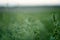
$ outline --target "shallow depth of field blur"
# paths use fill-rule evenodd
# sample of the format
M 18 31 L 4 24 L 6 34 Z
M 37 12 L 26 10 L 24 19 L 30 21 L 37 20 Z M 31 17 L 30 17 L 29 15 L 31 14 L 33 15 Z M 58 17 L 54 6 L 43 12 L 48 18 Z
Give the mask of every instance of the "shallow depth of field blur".
M 33 6 L 27 6 L 29 7 L 26 6 L 24 7 L 0 7 L 0 40 L 60 40 L 60 6 L 47 6 L 43 7 L 41 6 L 35 6 L 37 7 Z

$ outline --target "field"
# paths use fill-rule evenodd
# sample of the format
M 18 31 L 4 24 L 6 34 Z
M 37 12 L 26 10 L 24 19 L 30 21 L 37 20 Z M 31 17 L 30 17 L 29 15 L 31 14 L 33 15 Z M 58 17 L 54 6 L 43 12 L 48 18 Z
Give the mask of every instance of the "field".
M 40 7 L 3 7 L 1 8 L 0 6 L 0 40 L 60 40 L 60 7 L 42 7 L 38 6 Z

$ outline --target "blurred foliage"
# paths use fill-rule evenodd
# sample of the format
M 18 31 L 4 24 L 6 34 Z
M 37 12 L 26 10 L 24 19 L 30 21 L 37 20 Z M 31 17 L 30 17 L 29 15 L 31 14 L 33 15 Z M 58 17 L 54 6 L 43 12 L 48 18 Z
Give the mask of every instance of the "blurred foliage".
M 16 10 L 15 9 L 7 9 L 7 10 L 5 9 L 1 11 L 0 11 L 0 40 L 60 40 L 60 12 L 58 8 L 56 8 L 53 10 L 54 9 L 46 8 L 47 10 L 44 9 L 43 10 L 41 9 L 36 8 L 36 9 L 34 8 L 33 10 L 32 8 L 27 9 L 25 8 L 25 9 L 21 9 L 21 8 L 20 9 L 16 9 Z M 25 10 L 26 9 L 26 10 Z M 21 11 L 22 10 L 22 11 Z M 41 11 L 42 10 L 42 11 Z

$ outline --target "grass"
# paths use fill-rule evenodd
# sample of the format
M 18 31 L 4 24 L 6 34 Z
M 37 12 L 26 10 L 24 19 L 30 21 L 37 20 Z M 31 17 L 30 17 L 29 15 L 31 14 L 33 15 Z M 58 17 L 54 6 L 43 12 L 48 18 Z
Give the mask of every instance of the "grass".
M 8 9 L 3 9 L 2 11 L 0 11 L 0 40 L 59 40 L 60 39 L 60 20 L 59 17 L 60 17 L 59 15 L 60 15 L 60 11 L 59 10 L 60 8 L 58 9 L 58 8 L 53 8 L 54 10 L 52 10 L 51 8 L 40 9 L 40 8 L 29 8 L 28 10 L 26 7 L 24 10 L 23 8 L 18 8 L 18 9 L 17 8 L 11 9 L 11 8 L 10 9 L 8 8 Z M 55 33 L 55 29 L 57 28 L 57 33 Z M 53 15 L 52 14 L 55 13 L 55 16 L 53 17 Z M 56 24 L 58 25 L 55 27 Z M 57 22 L 54 22 L 57 21 Z M 25 10 L 26 9 L 26 10 Z M 46 10 L 45 10 L 46 9 Z M 55 19 L 56 19 L 56 20 Z M 55 20 L 55 21 L 54 20 Z M 56 23 L 56 24 L 55 24 Z

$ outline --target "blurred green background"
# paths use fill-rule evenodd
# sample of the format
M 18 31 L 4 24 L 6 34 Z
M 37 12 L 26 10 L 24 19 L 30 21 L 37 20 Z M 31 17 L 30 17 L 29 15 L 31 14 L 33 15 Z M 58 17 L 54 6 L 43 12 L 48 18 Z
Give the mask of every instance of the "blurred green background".
M 51 6 L 47 7 L 43 7 L 37 6 L 39 7 L 0 7 L 0 40 L 60 40 L 60 7 L 49 7 Z

